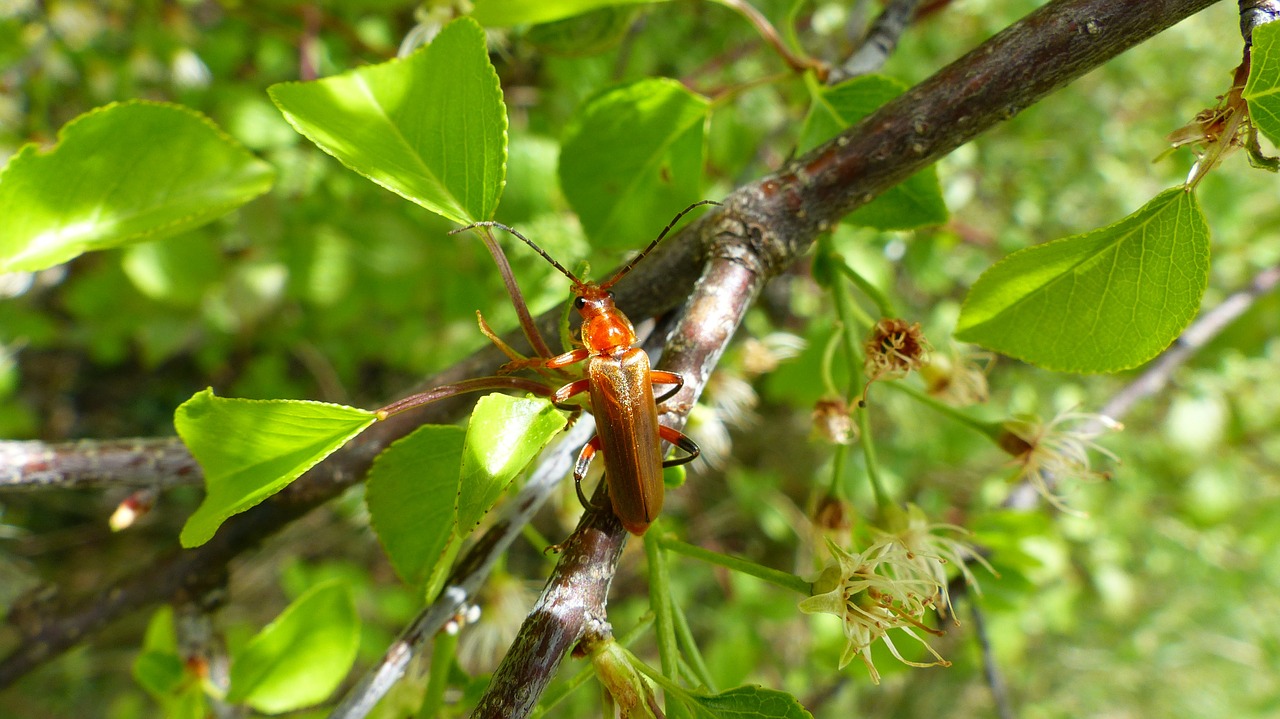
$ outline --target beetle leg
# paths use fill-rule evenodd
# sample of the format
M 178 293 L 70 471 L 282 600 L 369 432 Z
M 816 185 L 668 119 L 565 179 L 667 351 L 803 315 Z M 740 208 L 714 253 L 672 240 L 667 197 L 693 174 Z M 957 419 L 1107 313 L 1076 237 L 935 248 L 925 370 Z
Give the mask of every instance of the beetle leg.
M 661 439 L 675 445 L 685 452 L 686 456 L 672 458 L 663 462 L 663 468 L 682 465 L 691 462 L 699 456 L 701 451 L 699 446 L 690 438 L 674 428 L 659 425 L 659 434 Z
M 594 504 L 586 497 L 581 485 L 582 480 L 586 475 L 593 457 L 601 448 L 602 441 L 600 436 L 596 435 L 583 447 L 575 464 L 574 473 L 575 488 L 581 504 L 585 509 L 598 511 L 604 508 Z
M 591 351 L 586 348 L 578 348 L 566 353 L 549 358 L 544 361 L 544 366 L 550 369 L 558 369 L 585 360 L 591 355 Z
M 551 399 L 554 405 L 558 408 L 568 410 L 580 410 L 581 408 L 576 405 L 568 405 L 566 404 L 569 399 L 588 390 L 591 385 L 589 379 L 581 379 L 565 385 L 555 392 Z
M 682 375 L 674 372 L 659 370 L 654 370 L 650 372 L 650 379 L 651 383 L 660 384 L 672 384 L 676 385 L 659 396 L 655 398 L 655 403 L 659 404 L 672 397 L 682 389 L 685 381 Z

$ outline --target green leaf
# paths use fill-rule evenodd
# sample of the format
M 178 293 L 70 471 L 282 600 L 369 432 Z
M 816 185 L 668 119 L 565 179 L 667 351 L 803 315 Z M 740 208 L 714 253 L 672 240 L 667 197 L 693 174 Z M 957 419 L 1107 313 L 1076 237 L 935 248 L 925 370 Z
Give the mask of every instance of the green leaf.
M 565 417 L 547 400 L 517 398 L 499 394 L 491 394 L 481 398 L 471 416 L 462 458 L 458 499 L 458 533 L 463 536 L 471 531 L 519 473 L 565 425 Z
M 216 397 L 210 387 L 194 395 L 175 411 L 175 425 L 179 434 L 204 471 L 207 494 L 200 508 L 187 520 L 180 537 L 183 546 L 189 548 L 207 542 L 224 520 L 267 499 L 362 431 L 377 418 L 372 411 L 311 401 L 253 400 Z
M 314 82 L 274 84 L 268 91 L 293 127 L 348 167 L 380 185 L 452 221 L 465 224 L 493 217 L 504 184 L 507 120 L 498 78 L 489 60 L 483 29 L 470 18 L 461 18 L 447 25 L 429 45 L 401 60 L 394 60 Z
M 829 140 L 904 91 L 907 87 L 898 81 L 882 75 L 864 75 L 836 85 L 814 88 L 812 104 L 801 134 L 800 151 L 805 152 Z M 870 203 L 849 214 L 843 221 L 882 230 L 900 230 L 940 224 L 946 221 L 948 214 L 935 167 L 931 166 L 881 194 Z
M 650 242 L 673 215 L 701 197 L 704 129 L 710 102 L 671 79 L 647 79 L 607 91 L 585 102 L 566 129 L 560 157 L 559 174 L 563 192 L 579 217 L 585 232 L 595 244 L 614 247 L 637 247 Z
M 173 624 L 173 608 L 166 604 L 155 612 L 149 622 L 144 637 L 142 652 L 135 661 L 132 668 L 134 677 L 143 688 L 154 695 L 166 695 L 174 693 L 180 688 L 183 679 L 184 669 L 183 664 L 177 653 L 177 643 L 176 634 Z
M 574 16 L 599 8 L 616 5 L 648 4 L 663 0 L 477 0 L 472 15 L 477 21 L 486 26 L 503 26 L 544 23 Z
M 165 605 L 155 612 L 148 624 L 141 652 L 132 665 L 132 672 L 136 680 L 163 708 L 163 715 L 168 719 L 200 719 L 207 715 L 206 701 L 202 684 L 198 677 L 185 663 L 179 654 L 172 607 Z
M 359 621 L 350 592 L 340 581 L 332 581 L 316 586 L 298 598 L 275 620 L 255 636 L 233 660 L 228 702 L 245 703 L 263 713 L 283 713 L 316 704 L 329 696 L 347 674 L 355 659 L 360 633 Z
M 203 115 L 178 105 L 136 101 L 102 107 L 79 116 L 61 129 L 57 145 L 46 151 L 33 144 L 23 146 L 0 173 L 0 273 L 41 270 L 70 260 L 84 252 L 114 247 L 141 240 L 169 237 L 211 221 L 270 189 L 275 170 L 249 153 Z
M 162 696 L 177 694 L 184 684 L 185 672 L 183 663 L 176 653 L 156 651 L 145 651 L 136 658 L 132 668 L 134 677 L 140 686 L 153 695 Z
M 392 444 L 376 458 L 366 481 L 366 502 L 373 528 L 401 579 L 408 584 L 422 589 L 423 596 L 433 594 L 433 579 L 447 568 L 458 543 L 454 532 L 461 466 L 466 430 L 462 427 L 425 425 Z
M 1015 252 L 985 272 L 969 291 L 957 324 L 956 337 L 1049 369 L 1076 372 L 1110 372 L 1130 368 L 1151 359 L 1172 342 L 1196 314 L 1209 277 L 1209 236 L 1207 224 L 1194 196 L 1177 187 L 1162 192 L 1137 212 L 1110 226 Z
M 530 43 L 543 53 L 583 58 L 603 53 L 617 45 L 627 36 L 641 10 L 637 5 L 604 7 L 576 16 L 532 27 L 524 34 L 524 40 Z
M 1268 23 L 1255 28 L 1252 35 L 1253 39 L 1250 72 L 1242 95 L 1248 101 L 1250 116 L 1258 128 L 1274 145 L 1280 145 L 1280 24 Z
M 687 694 L 681 697 L 695 716 L 725 719 L 812 719 L 812 715 L 790 694 L 753 685 L 734 688 L 714 695 Z

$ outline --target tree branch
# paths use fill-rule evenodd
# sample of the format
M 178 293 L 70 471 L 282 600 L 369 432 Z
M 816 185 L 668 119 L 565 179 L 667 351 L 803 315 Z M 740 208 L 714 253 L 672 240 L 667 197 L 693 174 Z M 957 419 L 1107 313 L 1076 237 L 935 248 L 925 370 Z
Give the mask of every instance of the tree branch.
M 723 210 L 709 212 L 649 258 L 614 289 L 620 305 L 635 319 L 657 315 L 685 297 L 704 264 L 712 275 L 698 287 L 703 297 L 692 307 L 719 307 L 730 314 L 689 319 L 689 334 L 680 333 L 664 366 L 704 379 L 721 350 L 697 342 L 704 332 L 727 338 L 739 322 L 734 296 L 716 297 L 726 286 L 750 300 L 763 282 L 799 258 L 818 234 L 832 228 L 840 218 L 959 146 L 1117 54 L 1215 2 L 1211 0 L 1146 0 L 1140 4 L 1098 0 L 1057 0 L 1036 11 L 834 139 L 775 174 L 731 193 Z M 26 640 L 0 664 L 0 687 L 6 686 L 43 661 L 57 655 L 126 612 L 201 589 L 212 578 L 221 578 L 230 560 L 363 477 L 374 456 L 390 443 L 425 421 L 444 421 L 462 405 L 452 400 L 380 422 L 270 500 L 226 523 L 209 544 L 170 556 L 76 602 L 48 601 L 10 613 Z M 431 387 L 491 372 L 504 360 L 496 350 L 489 347 L 430 381 Z M 558 311 L 540 317 L 540 326 L 554 334 Z M 581 541 L 604 550 L 613 532 L 606 527 L 602 538 Z M 686 385 L 681 405 L 696 392 Z

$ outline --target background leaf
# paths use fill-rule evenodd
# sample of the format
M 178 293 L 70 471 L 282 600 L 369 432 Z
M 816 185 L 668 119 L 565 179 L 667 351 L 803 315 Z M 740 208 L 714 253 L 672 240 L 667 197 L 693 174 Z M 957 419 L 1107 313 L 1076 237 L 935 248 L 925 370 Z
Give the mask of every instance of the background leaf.
M 108 105 L 83 114 L 61 129 L 57 146 L 44 152 L 35 144 L 27 144 L 12 157 L 0 176 L 0 272 L 33 271 L 61 264 L 87 251 L 109 248 L 144 239 L 166 238 L 210 221 L 266 192 L 273 183 L 275 170 L 249 153 L 199 112 L 177 105 L 135 101 Z
M 714 695 L 687 694 L 682 697 L 696 716 L 726 719 L 812 719 L 812 715 L 790 694 L 753 685 L 737 687 Z
M 402 60 L 394 60 L 313 82 L 277 84 L 268 89 L 273 100 L 297 130 L 348 167 L 388 189 L 457 223 L 464 224 L 493 217 L 504 183 L 507 119 L 497 75 L 489 61 L 483 30 L 471 18 L 461 18 L 447 25 L 430 44 Z
M 311 401 L 255 400 L 216 397 L 211 387 L 198 393 L 177 408 L 174 420 L 177 431 L 205 472 L 206 499 L 184 525 L 180 539 L 185 548 L 206 543 L 225 519 L 257 504 L 278 491 L 355 436 L 377 419 L 374 413 L 360 409 Z
M 1242 96 L 1248 101 L 1250 115 L 1258 128 L 1274 145 L 1280 145 L 1280 25 L 1269 23 L 1254 28 L 1250 72 Z
M 544 23 L 574 16 L 596 9 L 613 5 L 648 4 L 664 0 L 477 0 L 472 15 L 477 21 L 487 26 L 502 26 Z
M 500 394 L 490 394 L 481 398 L 471 416 L 462 457 L 458 498 L 458 532 L 462 535 L 470 532 L 520 472 L 565 425 L 565 417 L 547 400 L 518 398 Z
M 607 91 L 585 102 L 566 130 L 560 155 L 559 174 L 563 192 L 579 217 L 584 231 L 595 245 L 614 247 L 638 247 L 650 242 L 676 213 L 701 198 L 704 129 L 710 102 L 672 79 L 659 78 L 640 81 Z
M 341 582 L 333 581 L 316 586 L 289 605 L 279 617 L 260 632 L 233 658 L 228 701 L 245 703 L 259 711 L 272 714 L 291 711 L 318 703 L 330 695 L 346 675 L 354 661 L 359 640 L 360 625 L 351 594 Z
M 179 689 L 184 672 L 183 664 L 178 655 L 177 639 L 173 624 L 173 606 L 165 605 L 158 609 L 149 620 L 142 647 L 142 653 L 134 660 L 133 673 L 137 682 L 154 695 L 167 695 L 175 692 Z
M 1049 369 L 1077 372 L 1111 372 L 1139 365 L 1169 345 L 1194 317 L 1208 281 L 1209 229 L 1194 197 L 1179 187 L 1164 191 L 1139 210 L 1114 225 L 1015 252 L 985 272 L 969 291 L 955 331 L 956 337 Z
M 375 461 L 366 480 L 366 500 L 372 526 L 399 576 L 406 583 L 421 590 L 423 596 L 434 595 L 435 578 L 443 574 L 442 563 L 446 570 L 458 543 L 454 529 L 457 523 L 456 511 L 462 456 L 466 431 L 463 427 L 426 425 L 392 444 Z
M 838 84 L 814 89 L 812 102 L 803 128 L 799 151 L 805 152 L 831 139 L 904 91 L 907 87 L 898 80 L 880 75 L 865 75 Z M 948 214 L 935 167 L 930 166 L 883 193 L 868 204 L 847 215 L 843 220 L 852 224 L 884 230 L 901 230 L 941 224 L 947 220 Z

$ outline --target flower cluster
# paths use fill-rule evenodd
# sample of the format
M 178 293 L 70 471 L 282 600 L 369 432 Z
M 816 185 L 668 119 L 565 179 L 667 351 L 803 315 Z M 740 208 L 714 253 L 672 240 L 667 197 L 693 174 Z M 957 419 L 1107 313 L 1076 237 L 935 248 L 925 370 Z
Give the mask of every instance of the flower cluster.
M 911 666 L 950 666 L 917 631 L 940 636 L 942 632 L 925 625 L 926 614 L 943 605 L 950 607 L 946 564 L 954 564 L 969 583 L 977 585 L 965 562 L 974 561 L 990 569 L 990 565 L 969 545 L 951 535 L 965 531 L 952 525 L 930 524 L 919 507 L 910 506 L 889 516 L 888 530 L 877 530 L 872 545 L 859 554 L 851 554 L 828 539 L 832 561 L 813 584 L 812 595 L 800 602 L 799 608 L 805 613 L 827 613 L 841 618 L 847 643 L 839 663 L 842 669 L 856 656 L 860 657 L 877 684 L 880 676 L 871 658 L 871 646 L 882 640 L 896 659 Z M 896 629 L 923 646 L 935 660 L 925 663 L 911 661 L 903 657 L 889 633 Z

